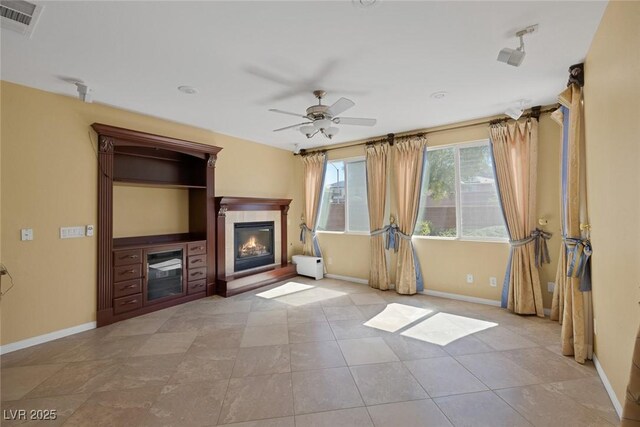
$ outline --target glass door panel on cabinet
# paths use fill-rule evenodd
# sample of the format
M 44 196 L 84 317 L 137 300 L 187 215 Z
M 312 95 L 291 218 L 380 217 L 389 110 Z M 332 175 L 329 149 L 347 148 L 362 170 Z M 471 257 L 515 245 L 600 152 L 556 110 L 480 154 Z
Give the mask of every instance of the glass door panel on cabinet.
M 184 294 L 183 280 L 184 274 L 184 248 L 173 248 L 168 250 L 148 252 L 146 256 L 147 268 L 146 293 L 146 300 L 150 302 L 173 296 Z

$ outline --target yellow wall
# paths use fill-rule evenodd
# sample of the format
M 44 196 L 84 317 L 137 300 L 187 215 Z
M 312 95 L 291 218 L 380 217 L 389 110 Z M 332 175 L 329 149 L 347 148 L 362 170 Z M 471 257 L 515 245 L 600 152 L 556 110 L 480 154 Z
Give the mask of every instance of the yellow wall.
M 425 289 L 494 300 L 499 300 L 509 251 L 508 243 L 441 240 L 423 238 L 413 238 L 425 281 Z M 543 228 L 554 233 L 549 245 L 552 264 L 544 266 L 541 272 L 542 293 L 545 307 L 550 307 L 552 294 L 547 291 L 547 282 L 554 282 L 560 244 L 559 171 L 560 128 L 546 115 L 541 117 L 539 130 L 538 217 L 545 217 L 549 224 Z M 329 273 L 368 280 L 369 241 L 367 236 L 349 234 L 319 233 L 319 238 Z M 428 133 L 428 146 L 434 146 L 488 139 L 488 126 L 486 123 L 461 129 Z M 360 156 L 364 156 L 364 147 L 358 146 L 329 151 L 329 160 Z M 498 287 L 491 287 L 488 280 L 492 275 L 498 279 Z M 466 284 L 466 276 L 469 272 L 474 275 L 474 284 Z M 394 195 L 390 194 L 388 199 L 393 200 Z
M 625 388 L 627 384 L 636 332 L 640 321 L 640 183 L 640 106 L 640 2 L 613 2 L 609 3 L 586 59 L 584 98 L 585 106 L 588 206 L 592 228 L 591 239 L 594 249 L 592 261 L 594 318 L 596 323 L 595 352 L 620 402 L 624 402 Z
M 189 193 L 187 189 L 165 188 L 146 186 L 114 185 L 113 192 L 113 234 L 115 238 L 122 237 L 141 236 L 178 233 L 187 233 L 189 229 Z
M 289 198 L 294 199 L 290 213 L 300 215 L 301 182 L 294 179 L 297 170 L 290 152 L 197 128 L 96 104 L 86 104 L 74 99 L 4 82 L 1 82 L 1 135 L 2 147 L 1 170 L 1 241 L 2 261 L 12 273 L 17 286 L 2 300 L 2 345 L 95 320 L 96 294 L 96 237 L 59 240 L 59 226 L 97 224 L 97 167 L 95 135 L 90 133 L 90 124 L 99 122 L 223 147 L 216 166 L 216 195 Z M 297 242 L 298 220 L 292 217 L 289 228 L 290 254 L 299 247 Z M 19 229 L 27 227 L 34 228 L 34 242 L 19 241 Z

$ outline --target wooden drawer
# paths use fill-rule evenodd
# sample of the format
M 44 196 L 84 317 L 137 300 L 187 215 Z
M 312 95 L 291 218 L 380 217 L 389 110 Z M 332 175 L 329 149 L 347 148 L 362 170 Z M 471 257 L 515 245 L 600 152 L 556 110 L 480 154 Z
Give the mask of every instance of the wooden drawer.
M 143 303 L 142 294 L 137 294 L 115 299 L 114 300 L 114 307 L 113 305 L 114 314 L 118 314 L 129 311 L 141 308 Z
M 142 257 L 142 251 L 139 249 L 131 249 L 133 250 L 114 251 L 114 259 L 113 257 L 114 266 L 118 266 L 136 264 L 141 263 Z
M 199 255 L 189 256 L 188 259 L 187 265 L 189 269 L 191 269 L 199 267 L 204 267 L 207 265 L 206 262 L 206 254 L 202 254 L 204 255 Z
M 188 282 L 188 289 L 187 294 L 192 294 L 205 291 L 206 289 L 206 280 L 198 280 L 196 281 Z
M 191 242 L 187 244 L 187 254 L 188 256 L 195 255 L 206 254 L 206 241 L 200 241 L 196 242 Z
M 114 273 L 113 282 L 119 282 L 139 278 L 142 276 L 142 268 L 140 263 L 135 265 L 130 265 L 115 267 L 114 269 Z
M 189 269 L 188 272 L 188 282 L 204 279 L 206 279 L 206 271 L 207 271 L 206 267 L 202 267 L 204 268 L 197 268 Z
M 114 284 L 114 298 L 117 298 L 133 294 L 140 293 L 142 290 L 142 279 L 129 280 L 131 281 L 119 282 Z

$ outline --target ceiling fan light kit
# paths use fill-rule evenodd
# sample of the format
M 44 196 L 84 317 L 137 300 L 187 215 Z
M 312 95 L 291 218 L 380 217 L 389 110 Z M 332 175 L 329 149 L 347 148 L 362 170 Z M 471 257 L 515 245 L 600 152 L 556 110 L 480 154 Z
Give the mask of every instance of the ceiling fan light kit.
M 319 133 L 331 140 L 339 132 L 339 128 L 332 125 L 349 125 L 372 126 L 376 125 L 376 120 L 367 118 L 355 118 L 337 117 L 342 113 L 356 105 L 353 101 L 343 97 L 330 106 L 322 105 L 322 100 L 325 96 L 326 92 L 322 90 L 317 90 L 312 93 L 318 100 L 318 104 L 310 106 L 306 110 L 306 115 L 294 113 L 277 109 L 270 109 L 269 111 L 303 118 L 309 121 L 273 130 L 276 132 L 288 129 L 298 128 L 299 131 L 308 138 L 312 138 Z

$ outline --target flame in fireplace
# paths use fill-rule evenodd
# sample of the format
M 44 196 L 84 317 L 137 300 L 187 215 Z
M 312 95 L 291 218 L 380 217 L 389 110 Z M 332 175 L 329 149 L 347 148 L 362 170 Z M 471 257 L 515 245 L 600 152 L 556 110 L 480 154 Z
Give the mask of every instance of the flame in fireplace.
M 256 241 L 256 236 L 250 236 L 246 243 L 239 246 L 238 253 L 239 257 L 256 256 L 263 255 L 268 253 L 266 246 L 261 244 Z

